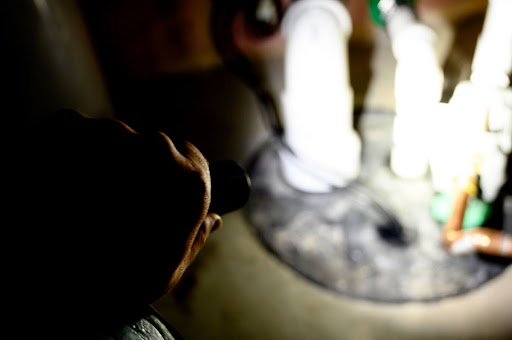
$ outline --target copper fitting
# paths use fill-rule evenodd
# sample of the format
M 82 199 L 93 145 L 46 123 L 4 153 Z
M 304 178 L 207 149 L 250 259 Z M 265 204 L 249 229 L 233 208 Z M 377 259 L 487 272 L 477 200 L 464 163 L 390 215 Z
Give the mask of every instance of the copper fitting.
M 480 253 L 500 257 L 512 258 L 512 236 L 504 233 L 501 231 L 481 226 L 467 231 L 462 229 L 462 225 L 467 204 L 469 197 L 467 190 L 459 189 L 450 217 L 445 224 L 443 231 L 443 243 L 446 249 L 455 253 L 457 249 L 466 248 L 471 248 Z
M 443 243 L 446 249 L 453 253 L 474 250 L 480 253 L 500 257 L 512 258 L 512 236 L 501 231 L 481 226 L 468 230 L 463 230 L 463 221 L 469 197 L 477 194 L 478 190 L 478 176 L 480 173 L 482 163 L 484 159 L 483 155 L 475 153 L 472 158 L 471 166 L 468 173 L 459 177 L 457 183 L 457 191 L 458 191 L 451 215 L 444 225 L 443 234 Z M 485 117 L 484 131 L 489 131 L 489 109 Z
M 445 230 L 443 234 L 443 242 L 446 248 L 452 252 L 456 252 L 457 248 L 470 246 L 476 251 L 480 253 L 500 257 L 512 258 L 512 236 L 506 234 L 498 230 L 484 227 L 478 227 L 467 231 L 461 230 Z

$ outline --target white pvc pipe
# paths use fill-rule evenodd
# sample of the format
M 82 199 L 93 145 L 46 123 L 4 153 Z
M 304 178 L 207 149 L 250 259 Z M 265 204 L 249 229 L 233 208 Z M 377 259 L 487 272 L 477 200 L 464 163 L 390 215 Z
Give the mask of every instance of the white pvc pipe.
M 509 84 L 509 80 L 508 76 L 512 70 L 512 0 L 489 0 L 484 23 L 481 34 L 479 36 L 473 59 L 471 81 L 476 84 L 485 86 L 506 88 Z
M 512 0 L 489 0 L 483 27 L 478 39 L 472 63 L 472 72 L 470 81 L 464 81 L 458 84 L 448 106 L 443 120 L 439 120 L 448 132 L 442 134 L 441 127 L 436 130 L 437 145 L 433 150 L 430 162 L 434 190 L 440 192 L 451 192 L 453 183 L 459 172 L 459 168 L 465 164 L 470 156 L 478 153 L 482 160 L 480 167 L 480 182 L 481 198 L 488 203 L 494 201 L 506 179 L 506 168 L 508 155 L 512 152 L 512 90 L 509 86 L 508 77 L 512 70 Z M 460 141 L 459 146 L 453 141 Z M 487 125 L 489 131 L 484 131 Z
M 391 41 L 393 54 L 396 60 L 395 81 L 395 91 L 396 114 L 393 131 L 393 146 L 391 154 L 391 168 L 396 175 L 405 178 L 419 178 L 426 174 L 429 164 L 429 142 L 432 137 L 428 133 L 432 117 L 432 113 L 441 99 L 444 77 L 435 48 L 436 34 L 428 27 L 412 16 L 404 8 L 402 17 L 396 16 L 393 20 L 399 20 L 393 28 L 393 22 L 388 23 L 393 30 L 388 29 Z
M 281 97 L 283 111 L 284 139 L 290 150 L 281 151 L 281 162 L 285 178 L 293 187 L 310 192 L 321 192 L 329 190 L 331 186 L 340 187 L 359 176 L 361 142 L 353 127 L 353 92 L 350 84 L 348 58 L 348 42 L 351 32 L 351 19 L 345 7 L 335 0 L 303 0 L 293 3 L 287 10 L 282 25 L 285 41 L 284 72 L 284 90 Z

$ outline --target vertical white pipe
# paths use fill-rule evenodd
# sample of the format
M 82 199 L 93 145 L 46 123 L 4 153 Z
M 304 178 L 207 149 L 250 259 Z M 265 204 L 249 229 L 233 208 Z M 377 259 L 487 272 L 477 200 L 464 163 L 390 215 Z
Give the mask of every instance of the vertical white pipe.
M 430 162 L 434 189 L 440 192 L 450 192 L 452 184 L 458 174 L 458 169 L 464 160 L 463 156 L 479 155 L 482 159 L 480 167 L 480 180 L 481 198 L 488 203 L 495 200 L 501 187 L 505 183 L 507 158 L 512 151 L 512 90 L 509 86 L 509 75 L 512 69 L 512 0 L 489 0 L 483 27 L 478 39 L 472 63 L 472 72 L 470 81 L 464 81 L 458 84 L 450 101 L 448 113 L 452 121 L 444 119 L 443 124 L 449 126 L 451 132 L 443 137 L 438 133 L 440 144 L 432 155 Z M 465 142 L 457 148 L 452 140 L 460 140 Z M 489 131 L 484 131 L 487 125 Z
M 429 160 L 429 143 L 432 136 L 428 134 L 432 120 L 432 113 L 441 99 L 444 77 L 435 48 L 436 34 L 428 27 L 416 19 L 409 8 L 404 8 L 400 13 L 396 13 L 387 25 L 392 46 L 393 54 L 396 60 L 395 83 L 395 92 L 396 114 L 393 132 L 393 146 L 391 154 L 391 167 L 395 174 L 404 178 L 418 178 L 424 176 L 428 170 Z
M 508 0 L 489 0 L 483 27 L 478 39 L 473 59 L 471 81 L 476 84 L 491 87 L 495 87 L 506 88 L 509 84 L 508 76 L 512 70 L 512 1 Z
M 284 150 L 281 154 L 282 167 L 285 178 L 292 186 L 306 191 L 317 192 L 327 191 L 332 186 L 342 186 L 359 175 L 361 142 L 353 128 L 353 92 L 350 84 L 348 58 L 348 42 L 351 32 L 351 19 L 343 5 L 333 0 L 303 0 L 290 5 L 283 20 L 283 29 L 285 40 L 284 73 L 284 90 L 281 97 L 283 111 L 284 139 L 291 152 Z

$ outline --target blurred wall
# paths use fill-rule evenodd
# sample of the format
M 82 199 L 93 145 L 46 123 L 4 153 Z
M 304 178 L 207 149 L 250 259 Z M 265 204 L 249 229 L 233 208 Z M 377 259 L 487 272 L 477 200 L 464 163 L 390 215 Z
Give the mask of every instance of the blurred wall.
M 74 1 L 58 0 L 9 0 L 4 3 L 2 10 L 4 16 L 2 33 L 3 41 L 3 53 L 9 60 L 4 66 L 8 73 L 7 99 L 11 110 L 36 118 L 63 107 L 70 107 L 86 112 L 95 118 L 112 115 L 112 108 L 100 67 L 86 29 L 80 9 Z

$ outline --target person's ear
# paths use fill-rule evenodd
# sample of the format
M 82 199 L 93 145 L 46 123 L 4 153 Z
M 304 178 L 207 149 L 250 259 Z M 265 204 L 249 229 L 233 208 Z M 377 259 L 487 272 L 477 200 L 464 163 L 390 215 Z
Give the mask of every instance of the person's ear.
M 222 219 L 218 214 L 209 212 L 206 216 L 203 222 L 197 232 L 193 242 L 191 246 L 191 253 L 192 259 L 191 257 L 192 262 L 203 247 L 207 239 L 212 232 L 218 229 L 222 226 Z

